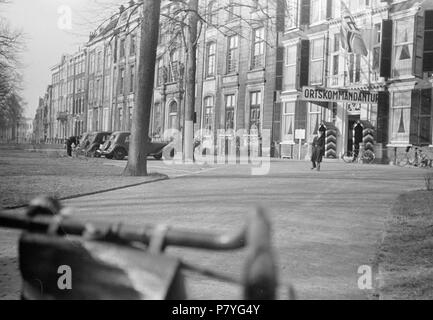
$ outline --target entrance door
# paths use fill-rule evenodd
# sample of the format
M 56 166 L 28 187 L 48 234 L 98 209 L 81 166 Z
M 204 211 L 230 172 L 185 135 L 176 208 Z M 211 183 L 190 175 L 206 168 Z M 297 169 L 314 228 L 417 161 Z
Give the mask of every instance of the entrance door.
M 359 141 L 359 137 L 356 133 L 355 127 L 357 126 L 359 121 L 360 121 L 360 115 L 355 115 L 357 116 L 349 116 L 348 130 L 347 143 L 347 152 L 352 152 L 358 149 L 359 149 L 359 143 L 363 142 L 361 137 L 361 141 Z

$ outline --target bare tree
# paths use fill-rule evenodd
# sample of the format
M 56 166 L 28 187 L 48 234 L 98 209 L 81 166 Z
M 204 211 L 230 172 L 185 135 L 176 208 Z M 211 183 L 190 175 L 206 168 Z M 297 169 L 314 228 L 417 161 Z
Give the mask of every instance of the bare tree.
M 188 30 L 187 53 L 187 68 L 186 91 L 186 99 L 185 122 L 184 144 L 185 160 L 193 162 L 194 144 L 194 124 L 195 102 L 196 83 L 197 55 L 198 27 L 199 18 L 198 14 L 199 6 L 199 0 L 190 0 L 189 3 Z
M 23 104 L 20 94 L 22 78 L 18 71 L 19 65 L 19 54 L 22 48 L 22 36 L 21 32 L 11 30 L 7 21 L 2 17 L 0 17 L 0 126 L 4 127 L 9 126 L 18 121 L 22 114 L 23 110 L 22 106 Z M 7 4 L 9 1 L 0 0 L 0 6 Z
M 207 1 L 191 0 L 170 0 L 175 8 L 168 13 L 161 13 L 163 31 L 168 31 L 171 36 L 171 40 L 166 45 L 167 51 L 171 51 L 180 36 L 186 56 L 185 92 L 186 91 L 185 101 L 184 128 L 184 146 L 183 144 L 184 157 L 186 161 L 193 161 L 194 147 L 194 132 L 195 104 L 197 60 L 197 48 L 203 28 L 207 25 L 214 28 L 224 35 L 231 34 L 237 34 L 241 37 L 247 38 L 243 33 L 221 21 L 220 23 L 208 20 L 209 14 L 219 14 L 226 12 L 238 20 L 240 24 L 246 25 L 252 28 L 258 23 L 275 23 L 277 18 L 277 9 L 280 5 L 281 0 L 259 1 L 215 1 L 216 5 L 213 9 L 214 12 L 208 12 Z M 266 39 L 262 39 L 267 45 L 272 46 Z M 253 11 L 257 13 L 254 16 L 249 13 Z M 246 8 L 251 10 L 241 10 Z
M 183 46 L 185 50 L 187 71 L 185 77 L 186 86 L 185 111 L 184 144 L 184 157 L 186 161 L 192 161 L 194 152 L 194 125 L 193 125 L 195 109 L 196 74 L 197 64 L 197 49 L 202 30 L 207 26 L 214 28 L 220 33 L 224 35 L 235 34 L 243 38 L 247 38 L 247 36 L 237 29 L 222 21 L 214 21 L 208 18 L 212 15 L 220 15 L 223 13 L 228 13 L 242 25 L 252 28 L 256 27 L 258 23 L 262 23 L 275 24 L 277 19 L 277 8 L 283 8 L 289 16 L 291 13 L 291 8 L 282 6 L 282 0 L 256 1 L 222 1 L 172 0 L 176 5 L 176 9 L 167 14 L 162 14 L 163 29 L 170 29 L 170 33 L 175 35 L 166 47 L 171 48 L 174 39 L 178 36 L 182 36 Z M 269 46 L 273 46 L 273 44 L 265 39 L 261 39 Z M 214 3 L 212 9 L 209 8 L 209 3 Z M 276 39 L 276 32 L 274 35 Z
M 128 164 L 124 174 L 136 176 L 147 175 L 147 156 L 150 152 L 148 147 L 150 142 L 149 133 L 156 58 L 156 54 L 159 32 L 160 18 L 161 16 L 162 33 L 169 32 L 171 39 L 165 46 L 167 51 L 171 51 L 173 47 L 181 42 L 186 55 L 186 83 L 184 143 L 185 160 L 192 160 L 194 151 L 194 127 L 193 123 L 195 110 L 195 104 L 197 57 L 197 49 L 203 28 L 207 25 L 212 27 L 222 34 L 237 34 L 241 37 L 246 37 L 243 33 L 224 22 L 208 21 L 207 1 L 193 0 L 170 0 L 174 8 L 169 13 L 161 12 L 161 0 L 155 1 L 146 0 L 129 3 L 130 14 L 122 31 L 128 34 L 133 32 L 136 28 L 141 28 L 141 34 L 137 102 L 133 117 L 132 134 Z M 259 22 L 275 20 L 276 16 L 268 12 L 276 12 L 277 3 L 283 0 L 250 1 L 214 1 L 218 4 L 214 9 L 215 13 L 228 12 L 242 24 L 252 26 Z M 131 29 L 130 20 L 134 12 L 142 6 L 143 18 Z M 260 17 L 256 18 L 249 14 L 243 14 L 239 8 L 250 8 L 258 12 Z M 102 21 L 101 25 L 113 19 L 117 13 Z
M 143 176 L 148 175 L 147 166 L 147 157 L 150 152 L 149 149 L 150 141 L 149 134 L 151 113 L 154 85 L 154 79 L 159 30 L 160 5 L 161 6 L 160 0 L 144 0 L 143 3 L 142 13 L 140 51 L 138 81 L 137 104 L 134 109 L 131 140 L 127 166 L 124 172 L 125 175 L 138 176 Z

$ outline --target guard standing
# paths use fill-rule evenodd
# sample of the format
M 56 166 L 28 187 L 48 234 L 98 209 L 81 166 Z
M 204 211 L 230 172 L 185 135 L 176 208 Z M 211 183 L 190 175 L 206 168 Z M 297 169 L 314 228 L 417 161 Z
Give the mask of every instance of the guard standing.
M 321 169 L 321 165 L 323 158 L 325 154 L 325 143 L 326 145 L 325 137 L 325 133 L 326 129 L 324 129 L 319 130 L 319 135 L 315 137 L 312 143 L 312 156 L 311 160 L 313 165 L 312 170 L 316 169 L 316 167 L 319 172 Z

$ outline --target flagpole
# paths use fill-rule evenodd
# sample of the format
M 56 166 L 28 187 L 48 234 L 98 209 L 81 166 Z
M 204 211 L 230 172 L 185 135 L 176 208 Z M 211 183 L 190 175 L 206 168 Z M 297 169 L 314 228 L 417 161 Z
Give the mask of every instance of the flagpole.
M 368 77 L 368 90 L 371 91 L 372 89 L 371 79 L 372 77 L 372 55 L 374 54 L 373 49 L 373 9 L 372 2 L 371 0 L 369 5 L 370 23 L 370 33 L 369 46 Z M 370 104 L 368 106 L 367 104 L 368 111 L 368 113 L 367 111 L 369 121 L 371 121 L 371 113 L 374 105 Z
M 343 155 L 345 155 L 349 153 L 348 146 L 349 130 L 350 130 L 349 126 L 348 111 L 348 103 L 343 103 L 343 113 L 344 119 L 343 123 L 345 128 L 344 129 L 344 137 L 345 137 L 343 141 Z M 348 66 L 349 66 L 348 61 L 348 57 L 347 44 L 345 45 L 344 56 L 344 68 L 343 72 L 344 82 L 344 88 L 347 88 Z M 343 6 L 342 4 L 343 0 L 341 0 L 340 3 L 340 24 L 341 46 L 343 43 L 343 41 L 347 41 L 347 39 L 344 39 L 343 28 Z
M 370 1 L 369 7 L 370 6 L 369 10 L 370 16 L 370 30 L 369 49 L 369 55 L 368 68 L 369 72 L 368 83 L 368 87 L 370 91 L 371 89 L 371 85 L 372 67 L 371 69 L 372 64 L 373 44 L 373 11 L 372 2 Z

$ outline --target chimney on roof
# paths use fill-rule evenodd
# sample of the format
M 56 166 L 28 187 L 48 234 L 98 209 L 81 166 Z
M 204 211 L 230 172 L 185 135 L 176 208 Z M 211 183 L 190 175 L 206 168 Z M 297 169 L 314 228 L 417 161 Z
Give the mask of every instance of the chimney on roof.
M 129 7 L 131 7 L 135 5 L 135 4 L 134 0 L 130 0 L 129 3 Z
M 122 4 L 119 8 L 119 11 L 121 15 L 125 10 L 125 8 Z

